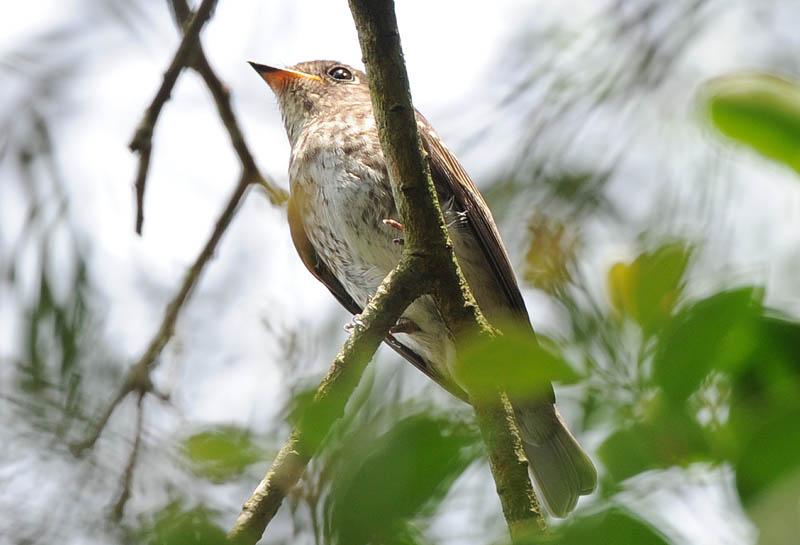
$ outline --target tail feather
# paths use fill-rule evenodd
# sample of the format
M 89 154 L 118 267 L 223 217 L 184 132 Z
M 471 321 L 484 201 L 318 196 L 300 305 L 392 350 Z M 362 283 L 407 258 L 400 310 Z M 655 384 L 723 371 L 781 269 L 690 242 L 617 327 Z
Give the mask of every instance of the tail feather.
M 546 403 L 515 410 L 521 433 L 525 452 L 528 458 L 533 476 L 549 512 L 555 517 L 564 518 L 576 507 L 579 496 L 589 494 L 595 489 L 597 481 L 597 472 L 592 462 L 566 427 L 560 415 L 552 404 Z

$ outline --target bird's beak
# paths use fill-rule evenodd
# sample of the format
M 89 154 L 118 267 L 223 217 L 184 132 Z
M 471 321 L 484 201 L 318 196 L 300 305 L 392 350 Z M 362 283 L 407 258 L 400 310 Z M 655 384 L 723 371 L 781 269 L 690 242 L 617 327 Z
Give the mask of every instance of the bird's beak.
M 291 81 L 299 79 L 308 79 L 316 81 L 323 81 L 319 76 L 308 74 L 293 70 L 277 68 L 248 61 L 249 63 L 256 71 L 268 84 L 276 93 L 285 88 Z

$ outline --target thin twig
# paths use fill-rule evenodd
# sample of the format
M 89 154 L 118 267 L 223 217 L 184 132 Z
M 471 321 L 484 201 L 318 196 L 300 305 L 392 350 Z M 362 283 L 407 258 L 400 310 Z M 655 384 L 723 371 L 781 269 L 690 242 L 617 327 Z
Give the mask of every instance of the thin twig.
M 163 106 L 170 97 L 173 88 L 182 69 L 187 66 L 194 48 L 198 42 L 201 29 L 210 18 L 218 0 L 203 0 L 196 13 L 187 27 L 182 40 L 168 68 L 164 74 L 161 85 L 144 115 L 129 145 L 130 150 L 140 154 L 140 163 L 135 184 L 137 207 L 137 214 L 136 233 L 141 234 L 143 215 L 142 207 L 151 153 L 153 131 Z
M 161 86 L 144 116 L 130 145 L 132 150 L 140 153 L 140 161 L 136 184 L 137 194 L 137 232 L 141 233 L 144 189 L 150 159 L 152 133 L 162 107 L 169 97 L 176 80 L 183 66 L 190 65 L 202 76 L 214 99 L 220 116 L 230 136 L 232 144 L 241 161 L 243 172 L 240 180 L 217 221 L 213 232 L 186 275 L 180 289 L 166 309 L 161 325 L 140 360 L 131 367 L 123 384 L 89 435 L 82 441 L 72 445 L 71 449 L 77 456 L 95 444 L 115 410 L 128 394 L 135 391 L 154 393 L 150 379 L 150 373 L 158 356 L 174 333 L 174 326 L 181 308 L 198 280 L 203 269 L 214 253 L 220 239 L 230 223 L 249 185 L 254 184 L 264 188 L 273 204 L 282 204 L 288 197 L 285 191 L 261 174 L 246 144 L 230 103 L 230 93 L 208 63 L 199 40 L 199 32 L 213 11 L 216 1 L 205 0 L 194 15 L 185 0 L 172 0 L 176 18 L 181 20 L 186 30 L 182 41 L 165 75 Z
M 129 369 L 127 376 L 120 389 L 101 419 L 97 423 L 93 431 L 84 441 L 73 445 L 72 450 L 77 454 L 94 445 L 115 409 L 128 394 L 134 391 L 151 391 L 150 374 L 161 352 L 173 334 L 176 321 L 180 310 L 194 287 L 197 283 L 205 266 L 214 254 L 221 238 L 234 216 L 237 209 L 253 179 L 244 172 L 217 221 L 213 231 L 192 265 L 186 273 L 180 289 L 167 306 L 161 324 L 141 358 Z
M 134 470 L 141 446 L 141 441 L 143 429 L 143 416 L 144 410 L 143 401 L 145 392 L 143 389 L 139 394 L 137 402 L 137 414 L 134 441 L 130 455 L 123 476 L 121 490 L 118 499 L 111 512 L 111 516 L 113 520 L 121 520 L 125 506 L 130 496 Z
M 231 142 L 244 170 L 253 173 L 253 182 L 261 185 L 266 192 L 272 204 L 279 205 L 285 203 L 288 198 L 287 192 L 278 186 L 268 177 L 260 173 L 253 156 L 246 142 L 230 102 L 230 93 L 227 87 L 218 77 L 210 65 L 199 41 L 188 65 L 201 76 L 212 95 L 218 110 L 219 115 L 228 132 Z M 186 0 L 171 0 L 176 23 L 181 28 L 192 15 L 191 11 Z

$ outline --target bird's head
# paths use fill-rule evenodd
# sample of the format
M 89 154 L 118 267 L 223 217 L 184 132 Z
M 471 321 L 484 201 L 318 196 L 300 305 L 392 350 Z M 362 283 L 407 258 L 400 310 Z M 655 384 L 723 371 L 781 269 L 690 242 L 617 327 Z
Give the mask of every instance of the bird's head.
M 285 69 L 277 68 L 252 62 L 249 63 L 267 83 L 278 98 L 279 106 L 289 137 L 292 143 L 305 125 L 321 117 L 340 113 L 351 105 L 363 110 L 364 103 L 370 104 L 369 88 L 365 73 L 338 61 L 318 60 L 300 63 Z

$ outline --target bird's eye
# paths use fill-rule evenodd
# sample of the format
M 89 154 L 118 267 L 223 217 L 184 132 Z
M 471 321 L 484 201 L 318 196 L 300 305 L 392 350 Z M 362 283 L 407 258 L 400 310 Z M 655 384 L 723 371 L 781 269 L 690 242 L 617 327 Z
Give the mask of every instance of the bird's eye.
M 353 81 L 354 79 L 352 72 L 346 68 L 341 66 L 337 66 L 328 70 L 328 74 L 334 79 L 340 81 Z

